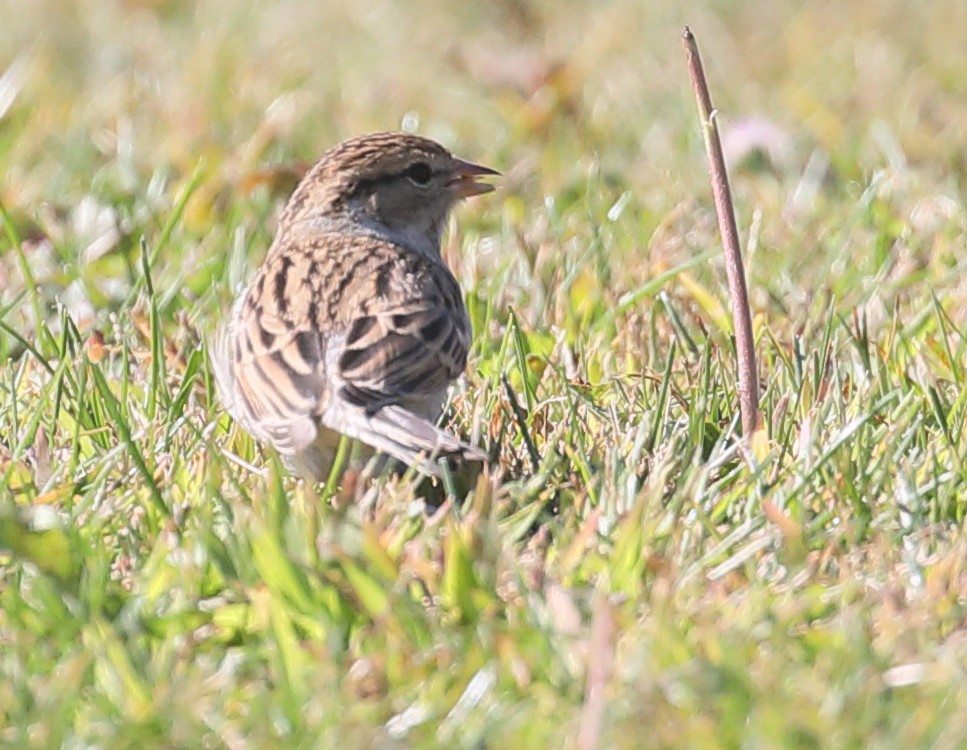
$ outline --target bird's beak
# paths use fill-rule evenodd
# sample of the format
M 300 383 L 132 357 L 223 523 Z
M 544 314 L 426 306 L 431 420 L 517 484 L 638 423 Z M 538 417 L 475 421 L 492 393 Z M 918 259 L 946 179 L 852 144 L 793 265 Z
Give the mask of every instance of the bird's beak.
M 483 194 L 495 190 L 495 186 L 489 183 L 478 182 L 476 178 L 484 176 L 500 176 L 499 172 L 487 167 L 454 158 L 452 176 L 446 185 L 457 199 Z

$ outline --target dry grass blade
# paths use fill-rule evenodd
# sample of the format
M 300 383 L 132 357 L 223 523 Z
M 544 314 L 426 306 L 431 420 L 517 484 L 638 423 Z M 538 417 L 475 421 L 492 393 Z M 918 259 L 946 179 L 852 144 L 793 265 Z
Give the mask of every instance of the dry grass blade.
M 600 746 L 606 707 L 606 690 L 612 675 L 614 656 L 614 634 L 615 626 L 614 617 L 606 594 L 599 592 L 595 598 L 587 656 L 586 676 L 584 702 L 580 715 L 577 745 L 578 750 L 594 750 Z

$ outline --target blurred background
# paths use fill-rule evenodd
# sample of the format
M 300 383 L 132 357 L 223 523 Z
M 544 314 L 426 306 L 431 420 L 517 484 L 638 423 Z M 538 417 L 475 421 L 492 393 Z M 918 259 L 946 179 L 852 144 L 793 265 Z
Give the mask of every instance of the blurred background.
M 710 2 L 679 4 L 625 0 L 606 2 L 499 0 L 490 3 L 406 2 L 81 1 L 45 0 L 24 4 L 1 0 L 0 5 L 0 195 L 46 300 L 62 299 L 80 323 L 129 300 L 141 233 L 154 247 L 165 236 L 155 267 L 163 280 L 182 287 L 206 317 L 225 303 L 231 289 L 205 294 L 215 280 L 237 286 L 246 264 L 258 259 L 272 232 L 274 212 L 308 162 L 342 138 L 373 130 L 408 128 L 437 139 L 464 157 L 495 166 L 506 174 L 500 197 L 462 211 L 469 237 L 491 238 L 454 262 L 463 281 L 527 310 L 532 320 L 546 314 L 557 265 L 581 266 L 593 244 L 595 279 L 577 279 L 577 295 L 607 300 L 716 243 L 703 150 L 680 42 L 682 25 L 690 24 L 701 46 L 732 169 L 739 221 L 749 249 L 754 311 L 802 318 L 834 298 L 847 307 L 871 302 L 884 309 L 911 283 L 926 276 L 963 306 L 956 254 L 965 230 L 962 191 L 967 159 L 967 76 L 963 76 L 963 29 L 967 27 L 967 6 L 959 2 Z M 0 264 L 0 302 L 9 307 L 24 282 L 20 264 L 6 250 Z M 698 290 L 698 304 L 715 319 L 723 299 L 711 286 Z
M 13 747 L 501 747 L 564 747 L 582 729 L 584 747 L 746 748 L 967 747 L 965 485 L 967 238 L 967 4 L 962 0 L 705 0 L 682 3 L 635 0 L 344 1 L 326 2 L 0 0 L 0 743 Z M 466 383 L 450 404 L 456 431 L 480 439 L 506 474 L 478 485 L 463 506 L 427 517 L 415 489 L 398 483 L 363 510 L 344 501 L 364 485 L 344 480 L 338 513 L 306 486 L 283 481 L 270 454 L 259 452 L 214 402 L 204 342 L 270 244 L 278 212 L 302 171 L 334 142 L 368 131 L 403 128 L 436 138 L 460 156 L 502 170 L 498 191 L 461 205 L 443 251 L 464 288 L 475 334 Z M 686 23 L 697 35 L 720 119 L 744 249 L 761 368 L 763 426 L 744 455 L 730 436 L 736 417 L 730 318 L 702 139 L 680 39 Z

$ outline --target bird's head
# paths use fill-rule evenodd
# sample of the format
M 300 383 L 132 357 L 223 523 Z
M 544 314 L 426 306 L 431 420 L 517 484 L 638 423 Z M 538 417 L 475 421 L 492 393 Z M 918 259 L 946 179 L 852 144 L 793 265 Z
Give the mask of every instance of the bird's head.
M 291 197 L 281 220 L 282 225 L 293 225 L 306 221 L 322 224 L 334 221 L 350 221 L 378 231 L 386 230 L 387 234 L 401 242 L 417 246 L 430 245 L 438 251 L 441 234 L 451 207 L 460 199 L 492 191 L 494 185 L 478 181 L 479 177 L 499 175 L 495 170 L 456 158 L 443 147 L 430 139 L 407 133 L 375 133 L 348 140 L 327 151 L 307 174 Z

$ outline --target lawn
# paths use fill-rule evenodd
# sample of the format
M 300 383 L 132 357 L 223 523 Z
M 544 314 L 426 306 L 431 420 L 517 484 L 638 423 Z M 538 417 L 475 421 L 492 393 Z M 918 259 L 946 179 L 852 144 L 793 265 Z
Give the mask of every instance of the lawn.
M 952 748 L 967 747 L 967 339 L 967 71 L 964 2 L 721 2 L 495 0 L 491 3 L 186 0 L 0 0 L 0 746 L 15 748 Z M 475 331 L 470 365 L 447 410 L 448 425 L 494 458 L 481 476 L 459 475 L 449 499 L 409 475 L 372 485 L 346 474 L 335 486 L 305 486 L 231 421 L 215 400 L 207 341 L 269 245 L 280 208 L 305 165 L 342 138 L 388 128 L 414 130 L 503 173 L 498 192 L 465 203 L 453 220 L 443 251 L 463 288 Z M 731 317 L 703 144 L 680 41 L 684 24 L 697 34 L 720 119 L 746 262 L 761 389 L 762 427 L 741 438 Z

